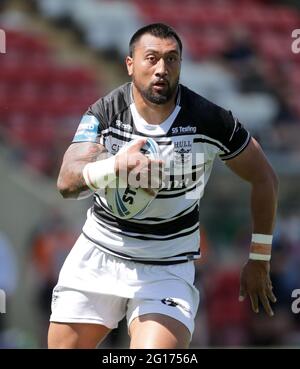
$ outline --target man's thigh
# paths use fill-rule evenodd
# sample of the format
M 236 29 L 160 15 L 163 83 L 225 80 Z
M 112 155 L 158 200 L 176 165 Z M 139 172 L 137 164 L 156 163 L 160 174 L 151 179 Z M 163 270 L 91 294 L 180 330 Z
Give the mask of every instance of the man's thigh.
M 153 286 L 146 286 L 138 292 L 140 296 L 129 300 L 127 307 L 127 318 L 131 340 L 131 348 L 188 348 L 194 329 L 194 321 L 198 306 L 199 298 L 195 288 L 178 279 L 173 281 L 161 281 L 161 285 L 153 290 Z
M 179 321 L 169 316 L 155 313 L 150 313 L 136 317 L 131 323 L 129 327 L 129 331 L 131 339 L 130 344 L 130 348 L 135 349 L 183 349 L 188 348 L 191 339 L 191 335 L 187 327 Z
M 111 330 L 103 325 L 98 324 L 76 323 L 63 323 L 51 322 L 49 327 L 48 336 L 48 348 L 60 348 L 64 349 L 87 348 L 95 348 L 106 336 Z
M 95 348 L 105 337 L 111 330 L 116 328 L 126 313 L 127 299 L 119 297 L 82 291 L 77 291 L 61 287 L 54 288 L 52 307 L 52 313 L 50 319 L 51 323 L 49 328 L 48 339 L 49 347 L 88 348 Z

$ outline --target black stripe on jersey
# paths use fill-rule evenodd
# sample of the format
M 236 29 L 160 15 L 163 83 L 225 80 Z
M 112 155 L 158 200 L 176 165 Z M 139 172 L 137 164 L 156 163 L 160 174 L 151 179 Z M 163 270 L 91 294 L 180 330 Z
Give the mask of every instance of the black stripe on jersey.
M 107 133 L 103 133 L 104 138 L 105 137 L 109 136 L 120 140 L 123 141 L 129 142 L 134 138 L 132 137 L 126 137 L 126 136 L 109 131 Z M 132 135 L 128 134 L 126 135 L 130 136 Z
M 140 219 L 136 219 L 136 217 L 133 221 L 135 222 L 143 222 L 147 221 L 156 222 L 166 222 L 166 223 L 170 221 L 170 219 L 154 217 L 146 217 L 148 218 Z M 113 216 L 114 217 L 113 213 L 110 210 L 103 202 L 100 197 L 99 194 L 95 193 L 94 192 L 95 200 L 100 204 L 100 208 L 102 206 L 103 208 L 109 216 Z M 180 212 L 172 217 L 171 219 L 174 220 L 181 216 L 182 214 L 186 213 L 190 214 L 189 210 L 193 208 L 194 208 L 197 203 L 197 201 L 194 203 L 189 207 Z M 132 221 L 131 219 L 130 222 L 132 222 Z M 148 225 L 150 224 L 148 223 L 147 223 Z
M 184 173 L 180 175 L 165 175 L 163 186 L 159 192 L 159 195 L 168 195 L 172 193 L 180 193 L 182 194 L 196 188 L 196 186 L 203 184 L 201 181 L 201 177 L 203 177 L 204 173 L 203 167 L 199 170 L 188 173 Z
M 203 143 L 208 143 L 217 147 L 223 152 L 225 152 L 224 148 L 225 147 L 216 142 L 208 139 L 206 138 L 195 138 L 194 141 L 194 143 L 202 142 Z M 228 155 L 229 151 L 229 149 L 227 153 L 224 154 Z
M 94 199 L 108 214 L 113 215 L 113 214 L 108 207 L 108 206 L 105 205 L 101 199 L 102 198 L 98 195 L 100 194 L 94 193 Z
M 120 134 L 113 132 L 110 129 L 108 132 L 104 132 L 103 135 L 104 139 L 105 138 L 109 136 L 116 139 L 126 142 L 129 142 L 136 138 L 146 137 L 143 135 L 142 135 L 139 133 L 138 137 L 134 137 L 137 136 L 126 132 L 126 136 L 121 134 L 123 132 L 121 131 L 120 130 Z M 172 141 L 156 141 L 157 144 L 163 146 L 172 145 Z M 164 136 L 165 138 L 165 135 Z
M 186 232 L 180 233 L 182 234 L 177 234 L 177 233 L 165 238 L 160 239 L 158 238 L 151 237 L 145 236 L 131 236 L 129 237 L 133 237 L 137 239 L 144 240 L 164 241 L 175 239 L 180 239 L 178 238 L 183 237 L 191 234 L 195 232 L 199 229 L 199 222 L 195 227 L 190 230 Z
M 184 253 L 169 257 L 159 259 L 139 258 L 132 257 L 126 254 L 119 252 L 114 251 L 104 246 L 96 240 L 90 237 L 83 231 L 83 235 L 91 242 L 97 245 L 103 251 L 120 258 L 123 259 L 141 263 L 146 264 L 162 265 L 166 265 L 177 264 L 194 260 L 199 259 L 200 255 L 200 250 L 194 252 L 190 252 Z
M 181 192 L 174 193 L 161 193 L 159 192 L 156 197 L 157 198 L 172 198 L 182 196 L 198 187 L 197 183 L 196 185 L 187 189 L 182 189 L 184 190 L 180 191 L 180 189 L 177 190 Z M 173 191 L 175 190 L 177 189 L 173 189 Z M 200 186 L 202 184 L 201 182 Z
M 134 125 L 133 134 L 134 134 L 138 136 L 145 136 L 155 139 L 158 138 L 166 138 L 167 134 L 165 133 L 159 134 L 151 132 L 147 132 L 147 135 L 145 135 L 143 132 L 139 131 Z M 167 142 L 166 144 L 168 144 Z
M 200 169 L 201 170 L 203 170 L 205 165 L 205 163 L 200 163 L 196 165 L 192 165 L 192 171 L 196 171 Z
M 108 137 L 108 136 L 125 142 L 129 142 L 137 138 L 147 137 L 143 135 L 142 134 L 136 135 L 135 135 L 126 132 L 126 136 L 124 135 L 122 135 L 122 131 L 121 130 L 119 135 L 118 133 L 111 131 L 107 131 L 109 132 L 104 132 L 103 135 L 104 137 Z M 168 145 L 172 145 L 172 141 L 156 141 L 158 145 L 162 145 L 164 146 Z
M 171 141 L 156 141 L 157 144 L 160 145 L 164 146 L 171 145 L 172 145 L 173 142 Z
M 229 154 L 223 154 L 219 155 L 221 159 L 225 161 L 231 159 L 232 159 L 240 154 L 248 145 L 251 139 L 251 135 L 248 133 L 247 137 L 244 143 L 236 152 Z
M 93 212 L 96 218 L 100 221 L 109 226 L 117 228 L 122 232 L 145 234 L 150 234 L 154 236 L 165 236 L 172 235 L 179 232 L 192 227 L 199 222 L 199 213 L 198 206 L 193 210 L 187 214 L 181 216 L 168 222 L 153 224 L 149 227 L 149 224 L 136 223 L 131 222 L 128 220 L 118 218 L 110 214 L 102 208 L 99 204 L 95 202 Z
M 115 234 L 142 240 L 163 241 L 171 240 L 173 239 L 177 239 L 181 237 L 186 236 L 195 232 L 199 229 L 199 221 L 194 227 L 188 231 L 179 234 L 176 232 L 175 234 L 174 232 L 168 237 L 159 238 L 159 236 L 155 237 L 146 235 L 142 236 L 143 235 L 133 235 L 129 233 L 125 232 L 122 231 L 118 229 L 117 231 L 109 226 L 109 222 L 107 221 L 104 222 L 100 221 L 99 217 L 98 216 L 99 222 L 99 224 L 106 229 Z M 151 229 L 153 228 L 151 225 Z M 127 228 L 126 231 L 128 231 L 129 232 Z

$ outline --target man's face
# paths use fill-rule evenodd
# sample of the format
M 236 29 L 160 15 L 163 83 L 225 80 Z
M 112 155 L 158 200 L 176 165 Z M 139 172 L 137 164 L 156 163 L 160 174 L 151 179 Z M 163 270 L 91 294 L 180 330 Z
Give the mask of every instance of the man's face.
M 181 62 L 181 57 L 179 47 L 175 38 L 171 37 L 166 39 L 162 39 L 145 33 L 135 44 L 132 58 L 127 56 L 126 62 L 129 76 L 131 76 L 134 84 L 137 89 L 142 96 L 153 104 L 163 104 L 169 101 L 175 94 L 179 81 Z

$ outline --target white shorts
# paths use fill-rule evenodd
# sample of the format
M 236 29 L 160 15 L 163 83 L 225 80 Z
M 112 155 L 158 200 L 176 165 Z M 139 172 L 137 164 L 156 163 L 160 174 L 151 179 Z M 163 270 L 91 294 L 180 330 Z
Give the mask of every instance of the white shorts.
M 111 329 L 115 329 L 126 314 L 128 327 L 133 319 L 139 316 L 150 313 L 157 313 L 167 315 L 183 323 L 189 330 L 192 336 L 194 328 L 194 320 L 199 304 L 199 292 L 194 286 L 195 267 L 193 261 L 172 265 L 153 265 L 124 260 L 100 251 L 96 246 L 81 235 L 68 256 L 61 270 L 58 282 L 53 291 L 51 322 L 79 323 L 90 323 L 101 324 Z

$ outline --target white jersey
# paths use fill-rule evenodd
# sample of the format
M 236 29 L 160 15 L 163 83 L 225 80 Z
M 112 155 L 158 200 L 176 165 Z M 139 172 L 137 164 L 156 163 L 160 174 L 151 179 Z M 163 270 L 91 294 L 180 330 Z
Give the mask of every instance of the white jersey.
M 73 142 L 89 141 L 103 144 L 111 154 L 116 154 L 124 144 L 136 138 L 152 137 L 160 147 L 162 158 L 166 163 L 166 181 L 156 197 L 142 213 L 130 219 L 121 219 L 114 216 L 107 206 L 103 190 L 94 194 L 94 205 L 89 211 L 83 230 L 84 235 L 104 251 L 122 258 L 145 262 L 171 263 L 195 259 L 200 256 L 199 241 L 199 203 L 210 174 L 215 157 L 219 156 L 224 160 L 230 159 L 241 153 L 250 141 L 250 135 L 237 120 L 233 118 L 232 114 L 179 84 L 176 105 L 171 115 L 159 125 L 148 124 L 139 114 L 132 98 L 132 83 L 127 83 L 93 104 L 83 117 L 75 136 Z

